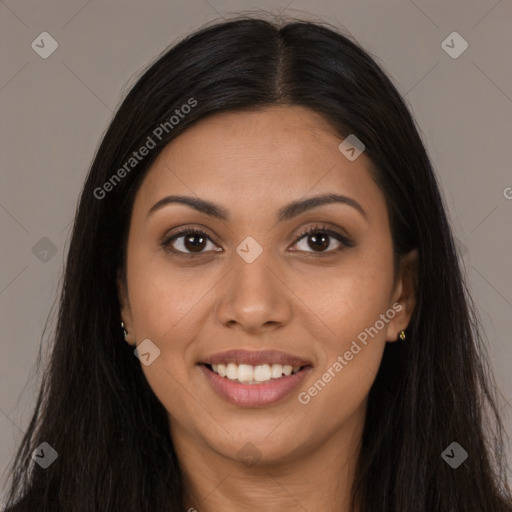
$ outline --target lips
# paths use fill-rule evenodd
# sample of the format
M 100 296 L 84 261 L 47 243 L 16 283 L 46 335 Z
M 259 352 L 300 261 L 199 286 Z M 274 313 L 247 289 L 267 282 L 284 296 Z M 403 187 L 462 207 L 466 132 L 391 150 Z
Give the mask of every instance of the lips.
M 199 368 L 206 381 L 220 398 L 236 406 L 247 408 L 255 407 L 256 408 L 269 406 L 275 404 L 288 397 L 297 389 L 312 370 L 309 366 L 305 367 L 296 373 L 276 379 L 273 379 L 264 383 L 256 383 L 252 384 L 244 383 L 240 383 L 221 376 L 212 371 L 205 365 L 199 365 Z
M 237 349 L 214 354 L 203 359 L 200 363 L 209 365 L 218 364 L 225 364 L 234 363 L 238 365 L 245 364 L 255 366 L 266 364 L 273 364 L 288 365 L 294 367 L 313 366 L 310 361 L 299 356 L 293 355 L 282 351 L 270 350 L 252 351 Z
M 303 381 L 313 368 L 311 362 L 305 358 L 284 352 L 273 350 L 251 351 L 239 349 L 218 353 L 207 357 L 198 363 L 200 371 L 214 391 L 222 398 L 234 405 L 241 407 L 264 407 L 277 403 L 289 396 Z M 237 377 L 231 372 L 237 367 L 238 372 Z M 269 376 L 270 367 L 272 372 Z

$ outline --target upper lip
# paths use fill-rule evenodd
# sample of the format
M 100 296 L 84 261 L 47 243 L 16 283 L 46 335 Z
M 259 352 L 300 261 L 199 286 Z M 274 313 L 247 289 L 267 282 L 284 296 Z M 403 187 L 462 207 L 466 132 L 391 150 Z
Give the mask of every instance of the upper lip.
M 264 350 L 256 351 L 237 349 L 214 354 L 203 359 L 200 363 L 207 364 L 224 364 L 228 363 L 245 364 L 255 366 L 267 363 L 272 364 L 290 365 L 294 367 L 311 365 L 311 362 L 301 357 L 281 351 L 275 350 Z

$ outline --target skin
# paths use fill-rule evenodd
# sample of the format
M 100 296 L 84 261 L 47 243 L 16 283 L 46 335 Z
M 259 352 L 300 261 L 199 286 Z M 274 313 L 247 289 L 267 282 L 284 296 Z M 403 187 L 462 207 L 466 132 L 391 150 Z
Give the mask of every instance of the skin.
M 225 112 L 203 119 L 171 142 L 153 164 L 136 195 L 130 226 L 127 253 L 127 287 L 118 279 L 122 318 L 128 332 L 128 342 L 134 345 L 149 337 L 162 353 L 153 363 L 142 368 L 153 391 L 168 411 L 170 431 L 187 485 L 186 504 L 202 512 L 223 511 L 349 510 L 348 498 L 365 417 L 368 392 L 374 380 L 386 343 L 396 341 L 401 330 L 407 327 L 415 305 L 414 276 L 418 254 L 414 250 L 403 259 L 397 276 L 393 275 L 392 242 L 385 197 L 368 173 L 369 160 L 364 153 L 351 162 L 337 149 L 341 139 L 321 116 L 303 107 L 279 106 L 256 112 Z M 252 409 L 229 404 L 212 389 L 197 365 L 205 356 L 235 348 L 253 350 L 278 349 L 309 359 L 314 367 L 300 388 L 276 404 Z M 397 302 L 403 307 L 307 405 L 299 402 L 298 393 L 309 389 L 361 333 Z M 353 207 L 339 202 L 321 206 L 279 223 L 275 213 L 288 202 L 324 193 L 344 194 L 356 200 L 366 212 L 367 219 Z M 182 204 L 170 204 L 148 216 L 149 209 L 163 197 L 179 193 L 212 201 L 230 212 L 230 221 L 216 219 Z M 192 258 L 175 256 L 160 244 L 178 226 L 203 229 L 210 237 L 195 254 L 184 236 L 172 242 L 175 249 L 194 254 Z M 311 235 L 298 238 L 304 229 L 325 224 L 339 232 L 344 230 L 355 247 L 345 247 L 333 237 L 327 237 L 327 248 L 317 248 Z M 248 235 L 254 238 L 264 250 L 250 265 L 235 250 Z M 251 465 L 241 460 L 238 453 L 244 446 L 260 460 Z

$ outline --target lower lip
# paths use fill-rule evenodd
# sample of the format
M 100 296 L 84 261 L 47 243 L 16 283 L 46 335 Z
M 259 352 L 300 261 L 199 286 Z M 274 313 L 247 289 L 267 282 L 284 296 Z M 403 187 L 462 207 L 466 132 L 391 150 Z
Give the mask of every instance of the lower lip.
M 218 375 L 214 372 L 208 369 L 205 365 L 201 364 L 200 369 L 216 392 L 223 398 L 232 404 L 243 407 L 258 407 L 270 405 L 280 401 L 298 387 L 312 367 L 308 366 L 296 373 L 263 383 L 259 384 L 243 384 Z

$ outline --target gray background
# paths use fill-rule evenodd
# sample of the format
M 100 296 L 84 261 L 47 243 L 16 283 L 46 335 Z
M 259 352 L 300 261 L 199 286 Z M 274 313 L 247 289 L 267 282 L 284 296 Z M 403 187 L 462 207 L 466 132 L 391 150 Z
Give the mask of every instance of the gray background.
M 0 223 L 1 237 L 0 296 L 1 322 L 0 397 L 0 484 L 5 487 L 6 469 L 29 421 L 40 379 L 34 368 L 41 343 L 44 357 L 54 324 L 51 320 L 43 336 L 44 326 L 58 293 L 77 198 L 97 146 L 114 110 L 140 71 L 163 49 L 212 19 L 263 9 L 308 19 L 318 16 L 352 34 L 388 73 L 414 114 L 445 194 L 453 229 L 461 248 L 470 287 L 488 338 L 489 350 L 502 397 L 507 428 L 510 432 L 512 390 L 510 333 L 512 329 L 512 277 L 511 264 L 512 178 L 511 167 L 512 81 L 510 50 L 512 46 L 512 0 L 447 1 L 407 0 L 379 1 L 343 0 L 291 0 L 260 2 L 231 0 L 144 1 L 7 0 L 0 3 L 0 138 L 1 150 Z M 470 44 L 467 50 L 454 60 L 442 47 L 443 41 L 455 30 Z M 58 43 L 58 49 L 45 60 L 30 45 L 43 32 L 49 32 Z

